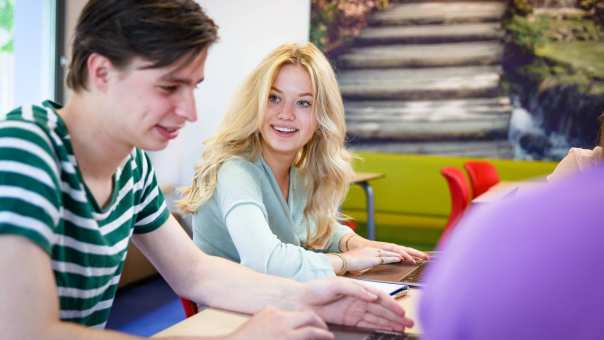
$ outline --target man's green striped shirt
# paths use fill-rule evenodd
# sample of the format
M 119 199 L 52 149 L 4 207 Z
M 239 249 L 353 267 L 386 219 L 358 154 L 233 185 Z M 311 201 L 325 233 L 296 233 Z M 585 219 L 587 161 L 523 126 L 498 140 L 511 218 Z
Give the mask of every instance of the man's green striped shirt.
M 60 319 L 89 326 L 104 327 L 107 321 L 122 271 L 129 240 L 133 233 L 145 233 L 157 229 L 168 219 L 169 213 L 163 196 L 159 189 L 150 161 L 143 151 L 135 148 L 114 173 L 112 194 L 109 202 L 103 207 L 99 206 L 83 181 L 74 153 L 67 127 L 56 111 L 60 106 L 50 101 L 46 101 L 40 106 L 23 106 L 7 114 L 0 122 L 0 234 L 11 234 L 25 237 L 41 247 L 50 257 L 60 301 Z

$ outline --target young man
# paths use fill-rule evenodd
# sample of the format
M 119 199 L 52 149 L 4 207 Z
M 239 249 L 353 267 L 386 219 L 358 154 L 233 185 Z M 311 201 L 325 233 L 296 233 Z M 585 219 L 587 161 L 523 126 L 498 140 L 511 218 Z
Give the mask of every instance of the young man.
M 143 150 L 162 150 L 186 122 L 196 120 L 194 89 L 203 79 L 208 48 L 217 38 L 217 27 L 193 0 L 91 0 L 84 9 L 77 26 L 67 83 L 75 92 L 65 108 L 48 101 L 39 106 L 24 106 L 9 113 L 0 123 L 0 284 L 0 327 L 3 337 L 10 339 L 123 339 L 131 337 L 102 330 L 107 320 L 121 273 L 130 238 L 157 268 L 177 294 L 210 306 L 254 314 L 269 305 L 291 310 L 286 312 L 268 308 L 254 317 L 230 337 L 237 338 L 331 338 L 324 321 L 363 326 L 398 329 L 410 325 L 401 308 L 388 296 L 343 280 L 317 281 L 304 285 L 289 280 L 258 274 L 233 263 L 206 255 L 195 246 L 170 214 L 157 185 L 151 165 Z

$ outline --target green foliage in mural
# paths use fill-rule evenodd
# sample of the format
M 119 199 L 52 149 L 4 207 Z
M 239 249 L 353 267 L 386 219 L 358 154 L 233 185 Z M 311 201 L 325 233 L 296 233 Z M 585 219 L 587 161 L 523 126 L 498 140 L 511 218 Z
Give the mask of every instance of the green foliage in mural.
M 563 15 L 555 8 L 550 8 L 550 14 L 537 14 L 535 0 L 512 0 L 512 14 L 504 24 L 507 33 L 506 40 L 518 46 L 537 58 L 532 65 L 528 65 L 526 71 L 543 81 L 553 79 L 560 83 L 574 83 L 582 87 L 586 84 L 592 84 L 595 79 L 598 84 L 604 75 L 604 60 L 602 56 L 604 52 L 604 29 L 598 21 L 597 7 L 602 0 L 582 0 L 577 3 L 577 14 L 571 16 Z
M 573 145 L 584 147 L 592 147 L 596 137 L 597 118 L 604 110 L 604 29 L 604 0 L 510 0 L 510 4 L 504 25 L 506 32 L 506 48 L 504 62 L 506 81 L 505 88 L 518 97 L 529 112 L 538 113 L 540 123 L 546 132 L 563 136 Z
M 372 12 L 388 7 L 390 0 L 311 0 L 311 16 L 310 41 L 312 42 L 325 52 L 329 52 L 337 48 L 347 41 L 358 35 L 360 31 L 366 24 L 365 18 Z
M 600 43 L 604 37 L 604 34 L 601 27 L 594 21 L 582 19 L 562 19 L 554 18 L 543 15 L 526 17 L 520 16 L 514 16 L 507 22 L 505 26 L 511 40 L 522 47 L 532 51 L 549 43 L 558 42 L 592 41 L 596 44 Z
M 522 15 L 527 15 L 532 13 L 533 11 L 533 7 L 531 3 L 529 1 L 525 0 L 513 0 L 512 3 L 512 10 L 515 14 Z
M 317 45 L 320 49 L 324 49 L 327 44 L 328 38 L 328 27 L 334 20 L 337 9 L 337 2 L 328 2 L 312 1 L 312 9 L 310 33 L 310 41 Z
M 0 0 L 0 52 L 7 52 L 9 53 L 13 51 L 13 39 L 12 34 L 14 22 L 14 0 Z

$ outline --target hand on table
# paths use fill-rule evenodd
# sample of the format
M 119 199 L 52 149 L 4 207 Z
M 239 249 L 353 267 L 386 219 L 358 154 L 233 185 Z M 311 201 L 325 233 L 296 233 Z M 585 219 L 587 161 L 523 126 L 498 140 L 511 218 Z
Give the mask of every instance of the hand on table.
M 341 255 L 346 259 L 346 267 L 347 271 L 354 272 L 362 271 L 373 267 L 382 264 L 400 262 L 401 260 L 399 253 L 372 247 L 362 247 L 342 253 Z
M 295 311 L 285 311 L 269 307 L 255 315 L 240 327 L 232 334 L 226 337 L 228 339 L 239 339 L 243 340 L 252 339 L 265 339 L 269 340 L 288 339 L 302 340 L 307 339 L 334 339 L 333 334 L 327 330 L 327 326 L 316 313 L 311 310 Z
M 380 249 L 388 252 L 395 253 L 400 257 L 400 261 L 416 264 L 418 259 L 424 261 L 429 260 L 429 255 L 413 248 L 399 245 L 392 243 L 368 240 L 356 234 L 351 234 L 348 238 L 343 241 L 344 245 L 343 250 L 349 251 L 367 247 Z M 383 262 L 387 264 L 391 262 Z
M 350 279 L 336 277 L 336 278 L 317 280 L 305 284 L 301 297 L 301 303 L 313 310 L 326 321 L 331 323 L 377 329 L 403 331 L 405 327 L 411 327 L 414 323 L 409 319 L 405 318 L 404 310 L 393 298 L 374 288 L 365 286 Z
M 424 261 L 429 260 L 429 255 L 423 252 L 413 248 L 399 245 L 392 243 L 366 240 L 367 242 L 367 246 L 377 248 L 386 251 L 396 253 L 401 259 L 401 261 L 416 264 L 418 259 Z

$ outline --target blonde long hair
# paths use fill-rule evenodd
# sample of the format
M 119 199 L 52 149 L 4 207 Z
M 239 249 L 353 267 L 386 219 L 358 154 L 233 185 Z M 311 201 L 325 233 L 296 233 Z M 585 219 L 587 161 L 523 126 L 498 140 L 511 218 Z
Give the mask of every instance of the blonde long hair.
M 196 167 L 192 185 L 183 189 L 183 197 L 178 203 L 179 208 L 188 213 L 192 213 L 211 198 L 215 190 L 218 171 L 223 162 L 234 156 L 239 156 L 249 160 L 256 160 L 262 153 L 262 139 L 260 131 L 271 87 L 281 67 L 287 64 L 301 65 L 310 76 L 314 92 L 314 114 L 318 123 L 317 130 L 309 142 L 303 147 L 294 164 L 298 168 L 308 194 L 304 212 L 306 219 L 315 221 L 316 229 L 312 233 L 307 224 L 307 238 L 305 245 L 311 248 L 321 248 L 325 246 L 338 220 L 342 217 L 338 209 L 346 194 L 353 175 L 350 153 L 344 147 L 346 131 L 343 102 L 333 70 L 322 52 L 311 43 L 296 44 L 292 43 L 280 46 L 263 59 L 235 94 L 234 101 L 226 113 L 217 133 L 214 137 L 206 141 L 201 161 Z

